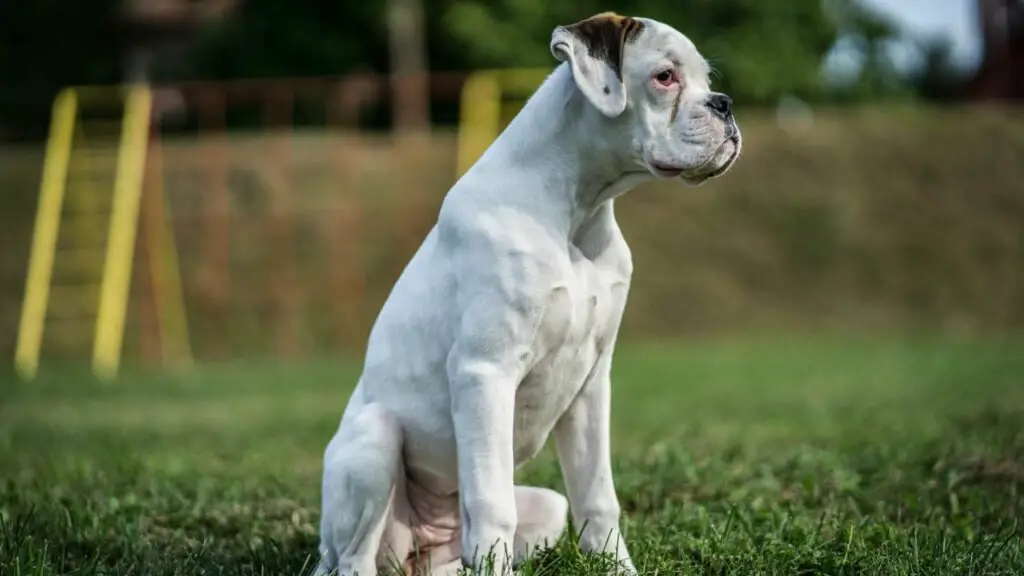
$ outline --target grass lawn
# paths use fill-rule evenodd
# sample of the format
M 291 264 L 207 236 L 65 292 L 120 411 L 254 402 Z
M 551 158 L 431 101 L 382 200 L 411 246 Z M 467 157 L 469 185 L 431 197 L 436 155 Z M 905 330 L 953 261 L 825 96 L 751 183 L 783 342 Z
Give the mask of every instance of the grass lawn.
M 1024 574 L 1024 361 L 1024 338 L 962 341 L 934 338 L 757 339 L 622 346 L 616 361 L 613 418 L 617 482 L 631 551 L 642 574 L 873 574 L 896 575 Z M 98 574 L 300 574 L 316 552 L 321 452 L 338 421 L 359 365 L 330 360 L 285 364 L 266 361 L 205 367 L 187 376 L 129 373 L 115 386 L 99 387 L 71 369 L 45 373 L 31 386 L 0 383 L 0 565 L 1 575 Z M 568 539 L 523 572 L 530 574 L 589 575 L 601 560 L 579 556 Z M 520 480 L 563 489 L 551 447 L 520 473 Z

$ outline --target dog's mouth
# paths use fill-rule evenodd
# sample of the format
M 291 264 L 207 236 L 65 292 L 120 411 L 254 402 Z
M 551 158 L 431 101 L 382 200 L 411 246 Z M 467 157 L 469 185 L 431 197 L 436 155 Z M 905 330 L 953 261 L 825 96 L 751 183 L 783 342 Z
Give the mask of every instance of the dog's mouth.
M 655 176 L 668 179 L 680 177 L 689 183 L 700 183 L 720 176 L 729 170 L 734 163 L 740 151 L 740 137 L 737 131 L 733 131 L 715 150 L 704 162 L 694 168 L 685 168 L 653 160 L 647 162 L 649 169 Z M 718 166 L 709 170 L 729 143 L 733 144 L 733 150 L 727 159 Z
M 707 172 L 702 172 L 692 175 L 683 174 L 682 179 L 692 185 L 700 185 L 707 181 L 718 177 L 726 173 L 734 164 L 739 155 L 739 146 L 738 142 L 734 142 L 735 146 L 731 155 L 719 167 Z
M 664 178 L 675 178 L 681 176 L 685 171 L 684 169 L 677 167 L 653 161 L 649 163 L 651 170 L 656 176 Z

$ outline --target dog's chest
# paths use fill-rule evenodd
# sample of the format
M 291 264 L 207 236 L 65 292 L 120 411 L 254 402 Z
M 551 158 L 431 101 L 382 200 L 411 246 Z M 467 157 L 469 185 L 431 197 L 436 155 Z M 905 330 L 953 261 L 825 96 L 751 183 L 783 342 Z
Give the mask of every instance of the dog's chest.
M 558 419 L 581 391 L 609 339 L 617 316 L 621 311 L 621 283 L 589 260 L 577 255 L 573 261 L 572 271 L 556 289 L 539 328 L 534 351 L 539 360 L 517 389 L 514 440 L 517 465 L 530 459 L 540 450 Z

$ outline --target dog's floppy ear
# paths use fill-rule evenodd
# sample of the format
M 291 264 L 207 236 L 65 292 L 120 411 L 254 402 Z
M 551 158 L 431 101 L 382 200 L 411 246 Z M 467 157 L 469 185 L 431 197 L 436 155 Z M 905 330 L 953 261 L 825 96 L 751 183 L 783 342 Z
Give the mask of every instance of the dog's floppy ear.
M 551 36 L 550 49 L 554 57 L 561 62 L 569 61 L 575 82 L 581 91 L 596 108 L 608 117 L 617 117 L 625 110 L 627 99 L 622 70 L 625 45 L 636 37 L 645 26 L 637 20 L 610 12 L 605 12 L 570 25 L 556 27 Z

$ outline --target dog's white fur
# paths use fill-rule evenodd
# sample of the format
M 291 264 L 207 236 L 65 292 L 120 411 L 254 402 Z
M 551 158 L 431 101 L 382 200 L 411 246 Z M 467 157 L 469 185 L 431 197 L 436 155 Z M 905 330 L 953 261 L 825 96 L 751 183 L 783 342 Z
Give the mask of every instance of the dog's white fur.
M 726 172 L 740 152 L 740 136 L 730 113 L 712 110 L 707 64 L 690 40 L 668 25 L 649 19 L 602 14 L 585 21 L 588 25 L 555 28 L 550 50 L 561 62 L 507 128 L 446 196 L 437 222 L 396 283 L 370 334 L 363 373 L 324 455 L 320 571 L 368 575 L 396 563 L 408 572 L 428 563 L 432 574 L 450 574 L 491 554 L 496 574 L 561 535 L 570 509 L 584 550 L 614 552 L 627 572 L 636 572 L 619 531 L 620 509 L 613 483 L 609 448 L 610 366 L 632 272 L 631 254 L 613 215 L 613 199 L 646 179 L 677 177 L 695 184 Z M 513 485 L 514 470 L 537 454 L 552 430 L 569 500 L 554 491 Z M 609 28 L 632 32 L 622 51 L 621 81 L 598 39 L 588 34 Z

